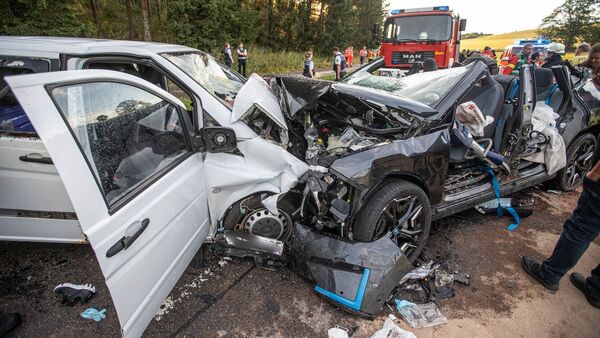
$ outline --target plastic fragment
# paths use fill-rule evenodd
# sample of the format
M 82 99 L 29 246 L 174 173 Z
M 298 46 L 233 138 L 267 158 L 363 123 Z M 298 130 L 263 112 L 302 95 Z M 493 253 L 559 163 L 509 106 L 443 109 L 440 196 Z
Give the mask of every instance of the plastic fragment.
M 106 309 L 103 309 L 99 310 L 95 308 L 90 307 L 82 312 L 81 315 L 82 317 L 87 319 L 91 319 L 97 322 L 98 322 L 106 318 Z
M 409 331 L 404 330 L 394 323 L 392 319 L 387 318 L 384 323 L 382 328 L 374 333 L 370 338 L 416 338 L 416 335 Z
M 404 320 L 413 328 L 422 328 L 447 323 L 447 319 L 439 310 L 435 303 L 428 303 L 422 304 L 405 305 L 400 307 L 398 311 Z
M 328 338 L 348 338 L 348 334 L 347 331 L 341 328 L 336 326 L 337 327 L 331 328 L 328 331 Z
M 399 284 L 401 285 L 410 280 L 419 280 L 432 275 L 439 266 L 438 264 L 434 265 L 433 266 L 433 261 L 430 261 L 430 262 L 421 266 L 417 268 L 416 268 L 407 274 L 400 280 Z
M 454 282 L 454 278 L 453 275 L 446 272 L 440 269 L 439 269 L 435 271 L 435 286 L 439 288 L 445 286 L 450 285 Z

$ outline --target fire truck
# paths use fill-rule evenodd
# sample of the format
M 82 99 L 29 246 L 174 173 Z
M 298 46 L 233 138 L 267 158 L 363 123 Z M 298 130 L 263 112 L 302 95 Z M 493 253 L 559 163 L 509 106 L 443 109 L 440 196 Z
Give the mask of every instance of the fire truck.
M 433 58 L 439 68 L 449 68 L 458 58 L 461 33 L 466 27 L 466 19 L 462 19 L 447 6 L 435 6 L 437 7 L 406 9 L 393 9 L 385 21 L 379 55 L 384 57 L 385 67 L 380 70 L 380 74 L 384 76 L 401 76 L 416 63 L 421 62 L 427 58 Z

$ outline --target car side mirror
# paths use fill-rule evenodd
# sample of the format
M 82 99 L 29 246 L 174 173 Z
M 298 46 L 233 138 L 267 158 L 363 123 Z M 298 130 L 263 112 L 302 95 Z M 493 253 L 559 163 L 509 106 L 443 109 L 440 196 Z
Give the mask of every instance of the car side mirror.
M 466 27 L 467 19 L 460 19 L 459 24 L 459 31 L 461 31 L 461 32 L 466 30 Z
M 202 128 L 199 134 L 195 135 L 193 139 L 193 144 L 196 149 L 203 149 L 207 152 L 211 153 L 230 152 L 237 150 L 237 140 L 235 131 L 231 128 L 216 126 Z

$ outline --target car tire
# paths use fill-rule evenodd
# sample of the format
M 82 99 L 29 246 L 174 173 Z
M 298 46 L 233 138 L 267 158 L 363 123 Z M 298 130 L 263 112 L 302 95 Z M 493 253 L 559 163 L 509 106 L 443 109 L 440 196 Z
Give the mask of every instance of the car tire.
M 414 199 L 413 212 L 417 212 L 419 205 L 421 209 L 418 213 L 417 221 L 419 222 L 420 233 L 416 242 L 409 243 L 409 247 L 403 250 L 411 262 L 415 261 L 423 250 L 429 235 L 432 215 L 429 200 L 425 192 L 417 185 L 407 181 L 402 180 L 386 181 L 382 185 L 368 200 L 360 211 L 354 223 L 353 234 L 355 240 L 365 242 L 373 241 L 387 234 L 391 229 L 390 217 L 385 216 L 386 211 L 394 213 L 387 209 L 393 210 L 395 205 L 401 203 L 406 206 L 405 214 L 410 211 L 409 207 L 410 201 Z M 402 248 L 404 238 L 396 237 L 397 244 Z M 402 219 L 402 210 L 398 210 L 398 218 Z M 410 222 L 403 222 L 407 228 Z
M 556 187 L 564 191 L 572 191 L 583 181 L 583 177 L 588 171 L 592 169 L 592 159 L 597 146 L 597 140 L 592 133 L 585 133 L 576 138 L 568 147 L 566 153 L 567 165 L 559 171 L 553 182 Z M 591 156 L 587 159 L 577 160 L 585 155 L 591 153 Z M 574 172 L 576 176 L 572 176 Z
M 264 206 L 262 206 L 260 194 L 257 194 L 237 202 L 229 208 L 223 220 L 223 226 L 225 230 L 233 230 L 246 231 L 254 234 L 285 241 L 290 240 L 293 230 L 293 220 L 292 216 L 295 210 L 293 201 L 284 198 L 278 202 L 278 209 L 279 215 L 276 217 L 268 212 Z M 280 236 L 271 236 L 266 232 L 252 232 L 250 227 L 244 227 L 243 222 L 247 225 L 251 221 L 248 217 L 259 214 L 263 217 L 266 215 L 271 218 L 264 221 L 271 221 L 271 223 L 279 221 L 281 226 L 285 227 Z M 242 211 L 241 203 L 243 202 L 248 211 Z

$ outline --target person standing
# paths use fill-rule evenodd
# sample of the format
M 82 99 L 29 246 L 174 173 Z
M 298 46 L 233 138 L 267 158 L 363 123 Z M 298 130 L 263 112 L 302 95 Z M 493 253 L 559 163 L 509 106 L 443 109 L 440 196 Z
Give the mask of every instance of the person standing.
M 233 63 L 233 59 L 230 45 L 227 41 L 224 45 L 223 55 L 224 57 L 224 62 L 227 67 L 231 68 L 231 67 Z
M 600 163 L 598 159 L 600 155 L 600 148 L 597 148 L 595 156 L 596 165 L 584 176 L 583 189 L 575 209 L 564 225 L 563 230 L 550 257 L 541 263 L 528 256 L 522 257 L 522 266 L 526 272 L 546 288 L 552 291 L 557 291 L 562 277 L 575 266 L 592 241 L 596 239 L 600 233 L 600 187 Z M 581 273 L 573 272 L 570 276 L 571 283 L 584 294 L 588 302 L 593 306 L 600 309 L 600 263 L 596 268 L 591 271 L 591 276 L 586 278 Z
M 559 66 L 564 65 L 564 61 L 561 56 L 561 55 L 565 54 L 565 45 L 561 43 L 557 43 L 553 42 L 549 46 L 546 52 L 547 56 L 544 63 L 541 67 L 544 68 L 550 68 L 554 66 Z
M 600 67 L 600 43 L 597 43 L 592 46 L 589 54 L 587 60 L 582 63 L 581 65 L 582 67 L 586 67 L 594 70 L 595 69 L 599 69 Z
M 375 56 L 375 53 L 373 49 L 371 48 L 370 48 L 367 53 L 367 58 L 368 62 L 374 61 L 373 60 Z
M 530 61 L 530 57 L 532 53 L 533 49 L 533 44 L 528 43 L 523 46 L 522 52 L 512 56 L 508 62 L 508 63 L 504 68 L 502 74 L 507 75 L 519 75 L 520 68 L 525 64 L 528 64 Z
M 575 54 L 575 56 L 569 61 L 575 66 L 579 66 L 579 65 L 587 60 L 591 50 L 591 48 L 590 44 L 586 43 L 581 43 L 577 48 Z
M 340 51 L 338 47 L 334 47 L 332 50 L 334 56 L 333 63 L 333 70 L 335 73 L 335 81 L 339 81 L 345 76 L 346 72 L 345 67 L 346 69 L 346 61 L 344 56 Z
M 360 60 L 360 64 L 361 66 L 365 63 L 367 55 L 367 50 L 366 46 L 363 46 L 361 50 L 359 52 Z
M 247 49 L 244 48 L 244 44 L 240 43 L 237 49 L 238 61 L 238 73 L 242 74 L 243 77 L 246 77 L 246 72 L 247 60 L 248 54 Z
M 481 55 L 485 55 L 491 57 L 489 58 L 495 59 L 495 57 L 492 51 L 492 48 L 488 46 L 487 45 L 481 53 Z
M 315 78 L 314 63 L 312 59 L 313 54 L 310 51 L 305 54 L 305 58 L 303 70 L 303 76 L 311 78 Z

